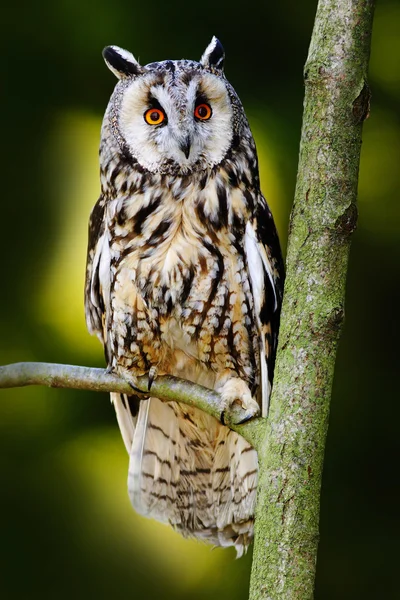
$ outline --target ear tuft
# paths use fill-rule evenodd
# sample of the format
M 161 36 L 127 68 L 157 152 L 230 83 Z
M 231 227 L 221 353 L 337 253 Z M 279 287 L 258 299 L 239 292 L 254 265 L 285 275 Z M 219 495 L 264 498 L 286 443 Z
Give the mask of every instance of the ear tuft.
M 117 46 L 107 46 L 103 51 L 103 57 L 109 69 L 120 79 L 134 76 L 143 73 L 143 69 L 131 53 Z
M 225 55 L 224 49 L 220 41 L 214 36 L 202 56 L 200 62 L 204 67 L 213 67 L 218 69 L 223 70 Z

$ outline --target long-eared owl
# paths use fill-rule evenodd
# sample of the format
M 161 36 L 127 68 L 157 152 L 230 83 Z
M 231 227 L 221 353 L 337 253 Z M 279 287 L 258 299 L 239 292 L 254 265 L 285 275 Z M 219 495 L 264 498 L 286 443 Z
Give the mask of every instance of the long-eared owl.
M 107 65 L 119 79 L 106 110 L 100 137 L 101 195 L 90 217 L 86 286 L 86 314 L 88 329 L 99 337 L 104 346 L 108 368 L 132 383 L 132 396 L 111 394 L 124 443 L 130 456 L 128 487 L 131 501 L 137 512 L 171 524 L 180 533 L 223 546 L 235 546 L 239 556 L 251 543 L 258 468 L 257 453 L 242 437 L 200 410 L 173 402 L 169 403 L 135 394 L 135 379 L 140 375 L 172 374 L 219 391 L 223 408 L 239 401 L 249 417 L 267 413 L 275 357 L 283 281 L 283 265 L 277 233 L 270 210 L 260 190 L 256 148 L 241 102 L 223 74 L 224 50 L 215 36 L 198 62 L 187 60 L 168 60 L 141 66 L 130 52 L 114 46 L 107 47 L 103 54 Z

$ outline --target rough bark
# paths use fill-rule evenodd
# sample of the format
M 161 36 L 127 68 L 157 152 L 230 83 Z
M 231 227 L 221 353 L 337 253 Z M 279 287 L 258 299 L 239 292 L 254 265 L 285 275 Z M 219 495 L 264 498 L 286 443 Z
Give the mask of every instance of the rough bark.
M 321 479 L 336 351 L 344 316 L 345 283 L 351 234 L 355 229 L 357 217 L 356 201 L 362 124 L 369 111 L 369 90 L 366 79 L 370 47 L 374 0 L 320 0 L 304 73 L 305 95 L 297 184 L 290 225 L 287 259 L 287 274 L 279 338 L 279 345 L 271 407 L 262 442 L 258 447 L 260 472 L 256 516 L 255 541 L 251 580 L 250 600 L 310 600 L 313 596 L 318 540 Z

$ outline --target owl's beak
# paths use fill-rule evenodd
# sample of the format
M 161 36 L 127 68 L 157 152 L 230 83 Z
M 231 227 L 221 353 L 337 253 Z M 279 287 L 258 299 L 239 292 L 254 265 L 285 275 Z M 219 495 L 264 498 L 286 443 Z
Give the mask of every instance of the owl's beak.
M 184 154 L 187 160 L 189 158 L 191 146 L 191 139 L 188 135 L 184 140 L 181 141 L 179 145 L 180 149 Z

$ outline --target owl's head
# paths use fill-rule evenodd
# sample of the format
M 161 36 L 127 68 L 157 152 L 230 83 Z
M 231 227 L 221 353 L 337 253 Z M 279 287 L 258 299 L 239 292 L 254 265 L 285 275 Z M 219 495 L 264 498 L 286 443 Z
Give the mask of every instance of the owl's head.
M 108 126 L 121 149 L 128 152 L 144 169 L 156 173 L 187 173 L 212 167 L 220 163 L 231 148 L 234 140 L 239 134 L 245 118 L 239 99 L 223 74 L 224 49 L 215 36 L 198 62 L 184 60 L 155 62 L 142 67 L 130 52 L 115 46 L 106 47 L 103 53 L 107 66 L 119 79 L 106 114 Z

